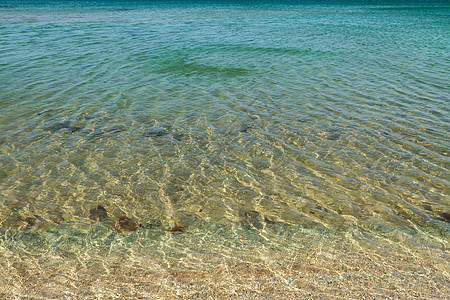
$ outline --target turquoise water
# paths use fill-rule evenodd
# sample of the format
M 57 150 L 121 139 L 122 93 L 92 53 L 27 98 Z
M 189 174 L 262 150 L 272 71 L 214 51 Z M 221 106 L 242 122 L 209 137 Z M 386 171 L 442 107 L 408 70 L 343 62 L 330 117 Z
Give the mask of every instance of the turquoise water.
M 411 249 L 435 251 L 441 262 L 448 261 L 450 198 L 449 172 L 450 126 L 449 102 L 450 54 L 450 6 L 444 3 L 410 4 L 289 3 L 265 4 L 230 2 L 211 3 L 115 2 L 2 2 L 0 9 L 0 251 L 7 262 L 27 261 L 29 270 L 62 261 L 88 262 L 101 258 L 105 267 L 120 263 L 157 270 L 162 266 L 192 269 L 212 268 L 228 260 L 271 266 L 285 257 L 322 247 L 344 252 L 353 247 L 361 251 Z M 125 215 L 132 220 L 129 226 L 118 220 Z

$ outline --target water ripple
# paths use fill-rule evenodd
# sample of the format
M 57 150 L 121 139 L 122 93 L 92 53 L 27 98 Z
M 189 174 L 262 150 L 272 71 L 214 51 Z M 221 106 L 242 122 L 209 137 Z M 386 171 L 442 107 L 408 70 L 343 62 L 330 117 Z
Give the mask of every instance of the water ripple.
M 201 263 L 193 249 L 206 242 L 204 252 L 216 264 L 220 254 L 235 260 L 260 261 L 263 254 L 254 248 L 289 246 L 292 251 L 315 239 L 325 244 L 324 239 L 370 248 L 377 244 L 425 247 L 436 249 L 448 248 L 450 116 L 448 106 L 448 37 L 444 35 L 449 23 L 438 14 L 419 10 L 420 23 L 412 12 L 369 8 L 333 13 L 325 7 L 312 7 L 245 10 L 213 6 L 208 8 L 164 7 L 123 10 L 117 7 L 48 9 L 37 10 L 0 7 L 0 232 L 13 232 L 24 246 L 12 245 L 8 239 L 0 240 L 0 247 L 46 256 L 70 254 L 69 244 L 77 245 L 77 255 L 87 255 L 93 244 L 101 244 L 109 260 L 122 256 L 137 261 L 141 251 L 158 257 L 159 263 L 176 260 L 186 267 Z M 136 221 L 138 231 L 121 235 L 117 222 L 123 215 Z M 102 204 L 111 218 L 104 222 L 94 222 L 88 211 Z M 182 257 L 188 252 L 191 260 Z M 185 237 L 199 238 L 194 242 Z

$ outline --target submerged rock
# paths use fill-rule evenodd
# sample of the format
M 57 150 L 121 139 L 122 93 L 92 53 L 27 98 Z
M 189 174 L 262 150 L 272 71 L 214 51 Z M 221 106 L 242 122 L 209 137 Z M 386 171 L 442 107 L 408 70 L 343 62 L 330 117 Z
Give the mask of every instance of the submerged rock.
M 150 130 L 144 133 L 143 135 L 146 137 L 159 137 L 167 135 L 170 133 L 168 130 L 161 128 L 157 128 Z
M 27 217 L 23 220 L 28 223 L 27 227 L 31 227 L 35 225 L 37 220 L 37 219 L 33 217 Z
M 34 227 L 38 227 L 44 223 L 45 223 L 45 219 L 41 217 L 38 215 L 33 215 L 35 216 L 27 217 L 23 220 L 27 223 L 27 226 L 24 228 L 27 230 L 31 229 Z
M 327 139 L 330 140 L 335 140 L 339 139 L 339 138 L 341 135 L 341 131 L 340 131 L 337 129 L 328 129 L 327 132 Z
M 70 133 L 76 132 L 82 129 L 83 129 L 83 127 L 77 126 L 72 126 L 68 128 L 67 127 L 67 131 L 72 132 Z
M 78 131 L 82 129 L 82 127 L 75 126 L 71 126 L 71 125 L 70 121 L 65 121 L 63 122 L 59 122 L 51 124 L 50 125 L 45 127 L 44 129 L 53 132 L 55 132 L 59 130 L 64 129 L 70 132 L 74 132 Z
M 442 217 L 439 219 L 448 223 L 450 223 L 450 213 L 443 212 L 439 214 Z
M 316 204 L 315 209 L 323 211 L 328 213 L 330 211 L 328 209 L 319 205 L 317 205 Z
M 116 225 L 115 229 L 120 232 L 132 231 L 136 231 L 138 228 L 138 226 L 136 222 L 126 216 L 121 216 L 118 221 L 117 225 Z
M 5 229 L 22 230 L 28 230 L 39 227 L 41 225 L 46 222 L 45 219 L 37 215 L 30 216 L 26 217 L 23 217 L 19 214 L 15 213 L 7 217 L 1 222 L 1 226 L 5 228 Z
M 101 131 L 95 131 L 91 132 L 88 136 L 87 139 L 91 140 L 99 138 L 105 135 L 105 132 Z
M 120 12 L 129 11 L 132 9 L 128 8 L 117 8 L 119 9 L 114 9 L 111 11 L 116 12 Z
M 311 118 L 307 118 L 303 117 L 305 118 L 300 118 L 299 117 L 298 122 L 303 123 L 307 123 L 312 122 L 312 119 Z
M 174 133 L 173 136 L 174 139 L 178 141 L 182 140 L 184 138 L 185 134 L 181 133 Z
M 274 217 L 264 216 L 264 220 L 263 221 L 268 225 L 273 225 L 277 223 L 278 222 L 276 222 Z
M 55 110 L 53 109 L 46 109 L 44 110 L 43 110 L 37 113 L 37 115 L 40 115 L 38 116 L 45 114 L 49 114 L 53 112 Z
M 78 117 L 77 116 L 77 120 L 82 121 L 89 121 L 89 120 L 97 118 L 96 116 L 92 115 L 83 115 Z
M 431 205 L 425 204 L 427 205 L 423 205 L 423 209 L 424 209 L 431 212 L 433 211 L 433 209 Z
M 44 128 L 46 130 L 52 131 L 56 131 L 64 128 L 68 128 L 70 127 L 70 123 L 69 121 L 65 121 L 63 122 L 59 122 L 53 123 L 49 125 Z
M 255 211 L 244 211 L 243 213 L 243 217 L 246 218 L 258 218 L 260 216 L 259 212 Z
M 248 131 L 248 130 L 253 128 L 253 126 L 249 124 L 244 124 L 240 127 L 239 132 L 243 133 L 247 133 Z
M 103 206 L 99 205 L 97 207 L 90 210 L 90 219 L 95 220 L 103 220 L 108 218 L 108 214 L 106 210 Z
M 186 134 L 175 129 L 174 129 L 172 125 L 162 124 L 158 125 L 150 128 L 142 134 L 144 137 L 157 138 L 168 136 L 172 137 L 175 141 L 180 141 L 186 137 Z
M 104 129 L 104 132 L 107 133 L 117 133 L 125 131 L 126 128 L 123 126 L 114 126 L 112 127 L 111 127 Z
M 174 226 L 167 228 L 166 231 L 174 234 L 178 234 L 183 233 L 185 232 L 185 228 L 183 226 L 179 225 L 174 225 Z
M 241 225 L 249 229 L 260 229 L 263 227 L 259 219 L 260 219 L 260 213 L 256 211 L 243 211 L 241 215 L 242 215 L 241 220 Z

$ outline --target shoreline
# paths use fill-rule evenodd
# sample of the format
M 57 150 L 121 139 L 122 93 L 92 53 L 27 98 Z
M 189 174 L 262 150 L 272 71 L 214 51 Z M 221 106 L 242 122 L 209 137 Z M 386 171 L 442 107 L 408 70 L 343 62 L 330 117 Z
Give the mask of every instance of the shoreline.
M 259 265 L 227 262 L 213 269 L 199 270 L 177 270 L 169 265 L 163 266 L 157 271 L 139 266 L 133 267 L 118 264 L 106 266 L 102 261 L 88 263 L 71 261 L 55 262 L 52 266 L 39 269 L 28 269 L 27 262 L 1 263 L 0 272 L 4 274 L 0 280 L 0 298 L 55 299 L 65 298 L 70 299 L 92 298 L 99 299 L 137 299 L 214 298 L 240 298 L 245 297 L 253 299 L 292 299 L 301 297 L 327 299 L 393 298 L 406 299 L 446 299 L 450 291 L 449 275 L 445 270 L 448 265 L 444 259 L 430 254 L 429 260 L 417 256 L 418 253 L 370 253 L 353 251 L 346 253 L 324 250 L 311 255 L 302 255 L 281 263 L 278 267 L 265 268 Z

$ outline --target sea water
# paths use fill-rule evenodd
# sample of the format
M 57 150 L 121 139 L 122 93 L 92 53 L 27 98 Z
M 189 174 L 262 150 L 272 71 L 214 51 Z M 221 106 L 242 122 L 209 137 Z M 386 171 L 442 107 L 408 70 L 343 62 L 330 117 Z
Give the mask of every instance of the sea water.
M 449 84 L 450 72 L 450 7 L 447 3 L 307 2 L 259 3 L 255 2 L 1 1 L 0 12 L 0 247 L 3 268 L 33 273 L 59 264 L 88 266 L 95 265 L 105 272 L 116 266 L 158 271 L 163 269 L 192 270 L 214 269 L 227 263 L 274 268 L 297 256 L 319 251 L 324 253 L 349 251 L 390 253 L 422 251 L 417 261 L 434 260 L 437 275 L 448 279 L 448 262 L 450 198 L 449 172 L 450 126 Z

